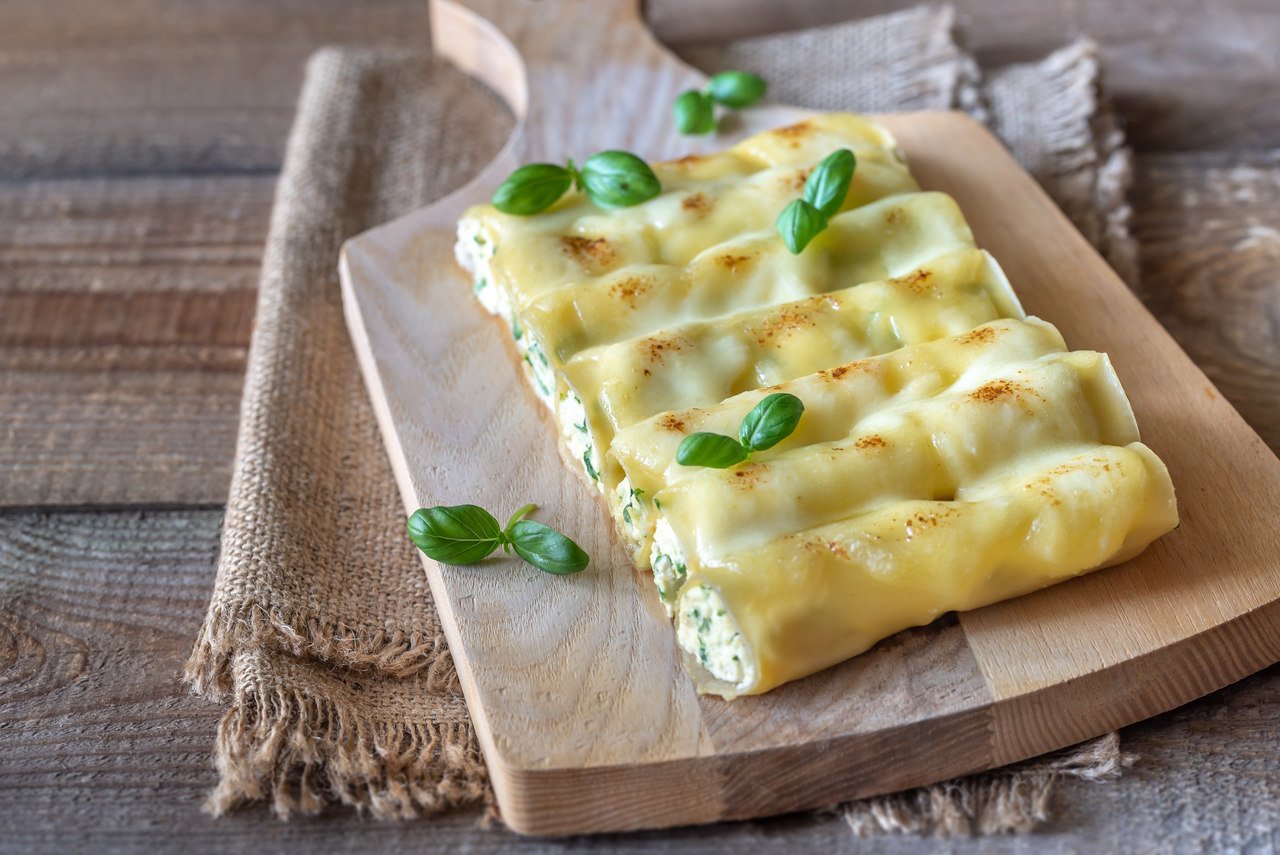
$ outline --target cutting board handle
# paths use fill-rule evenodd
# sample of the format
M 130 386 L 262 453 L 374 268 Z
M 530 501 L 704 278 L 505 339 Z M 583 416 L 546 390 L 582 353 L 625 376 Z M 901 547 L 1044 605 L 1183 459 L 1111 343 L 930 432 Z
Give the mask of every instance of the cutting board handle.
M 604 147 L 644 148 L 637 144 L 636 130 L 657 130 L 665 137 L 675 136 L 669 104 L 681 90 L 702 85 L 706 77 L 684 63 L 657 42 L 645 26 L 636 0 L 431 0 L 432 41 L 435 51 L 490 86 L 506 101 L 519 120 L 518 145 L 512 153 L 521 161 L 580 159 Z
M 740 111 L 721 133 L 694 137 L 680 135 L 673 124 L 672 102 L 683 90 L 704 86 L 707 77 L 681 60 L 655 40 L 642 20 L 639 0 L 430 0 L 430 14 L 433 50 L 484 82 L 504 100 L 516 115 L 516 128 L 503 150 L 471 183 L 426 209 L 422 225 L 450 229 L 462 209 L 486 198 L 517 166 L 532 162 L 562 163 L 569 157 L 580 162 L 598 151 L 615 148 L 631 151 L 651 161 L 718 150 L 753 132 L 793 122 L 807 115 L 807 111 L 775 105 Z

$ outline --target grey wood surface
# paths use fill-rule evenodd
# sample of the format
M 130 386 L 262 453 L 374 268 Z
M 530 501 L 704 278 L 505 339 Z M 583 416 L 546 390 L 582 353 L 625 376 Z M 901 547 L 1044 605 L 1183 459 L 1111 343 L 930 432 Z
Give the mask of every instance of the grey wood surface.
M 932 849 L 932 841 L 906 837 L 857 841 L 841 818 L 809 813 L 751 822 L 610 837 L 533 840 L 479 825 L 478 813 L 455 814 L 408 824 L 370 822 L 345 814 L 280 823 L 262 810 L 249 810 L 215 821 L 197 810 L 214 777 L 208 751 L 221 707 L 185 693 L 177 679 L 202 615 L 217 552 L 218 511 L 15 514 L 0 517 L 0 641 L 4 699 L 0 718 L 0 850 L 41 852 L 166 851 L 307 851 L 561 852 L 589 847 L 612 851 L 743 851 L 920 852 Z M 1122 746 L 1140 759 L 1119 782 L 1064 782 L 1055 803 L 1063 810 L 1043 832 L 1024 838 L 996 838 L 948 843 L 951 851 L 1038 852 L 1266 849 L 1280 845 L 1280 780 L 1276 757 L 1280 665 L 1194 704 L 1125 730 Z
M 220 511 L 191 509 L 225 499 L 244 354 L 251 328 L 255 280 L 274 182 L 306 54 L 324 42 L 424 45 L 427 20 L 423 0 L 260 2 L 253 0 L 6 1 L 0 17 L 0 505 L 170 505 L 167 511 L 12 513 L 0 516 L 0 851 L 558 851 L 591 847 L 619 851 L 929 851 L 935 842 L 908 838 L 855 841 L 839 818 L 808 814 L 755 822 L 592 840 L 528 841 L 461 814 L 400 826 L 339 815 L 282 824 L 256 809 L 214 822 L 198 810 L 215 777 L 209 755 L 220 708 L 188 695 L 177 680 L 212 586 Z M 1102 45 L 1109 81 L 1138 150 L 1134 228 L 1142 247 L 1143 299 L 1274 449 L 1280 448 L 1280 264 L 1280 9 L 1267 0 L 1141 0 L 1123 6 L 1097 0 L 958 0 L 963 31 L 982 59 L 995 62 L 1032 56 L 1085 30 Z M 1280 669 L 1274 667 L 1215 695 L 1124 731 L 1124 747 L 1141 758 L 1120 783 L 1063 782 L 1055 821 L 1036 836 L 947 843 L 950 851 L 1274 851 L 1280 848 Z M 647 14 L 661 37 L 675 43 L 817 23 L 908 5 L 894 0 L 827 3 L 820 0 L 650 0 Z

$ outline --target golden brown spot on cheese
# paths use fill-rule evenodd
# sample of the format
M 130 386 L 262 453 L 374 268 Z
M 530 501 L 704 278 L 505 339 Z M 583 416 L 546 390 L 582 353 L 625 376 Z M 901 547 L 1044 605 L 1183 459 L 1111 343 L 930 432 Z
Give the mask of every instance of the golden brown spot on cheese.
M 783 186 L 788 190 L 799 193 L 803 191 L 808 178 L 812 170 L 809 168 L 802 168 L 788 175 L 783 175 L 780 180 Z
M 685 343 L 675 336 L 659 336 L 648 337 L 640 345 L 642 355 L 648 362 L 653 363 L 662 361 L 668 352 L 677 352 L 684 349 Z M 649 370 L 645 368 L 645 375 L 649 374 Z
M 772 343 L 775 338 L 784 338 L 787 334 L 815 325 L 813 311 L 816 300 L 807 300 L 802 303 L 778 309 L 768 315 L 755 325 L 748 327 L 748 333 L 754 336 L 757 343 L 762 346 Z
M 560 238 L 563 252 L 585 268 L 607 268 L 616 258 L 616 252 L 608 240 L 602 237 L 592 238 L 574 235 L 565 235 Z
M 637 305 L 637 299 L 652 287 L 652 281 L 645 277 L 637 276 L 630 276 L 615 282 L 610 287 L 610 293 L 615 299 L 627 302 L 634 309 Z
M 689 167 L 697 165 L 707 159 L 704 155 L 690 154 L 674 160 L 668 161 L 667 165 L 675 167 Z
M 986 344 L 994 341 L 997 335 L 996 330 L 990 327 L 979 327 L 966 333 L 958 339 L 958 343 L 963 345 L 976 344 Z
M 724 254 L 715 257 L 715 263 L 727 269 L 733 273 L 737 273 L 747 265 L 755 256 L 748 254 L 741 255 L 729 254 Z
M 657 422 L 660 428 L 674 432 L 684 432 L 686 429 L 686 423 L 677 413 L 667 413 Z
M 788 142 L 794 148 L 798 148 L 802 142 L 803 138 L 812 134 L 813 129 L 809 121 L 804 121 L 788 126 L 776 129 L 773 134 Z
M 937 292 L 932 283 L 932 271 L 925 268 L 919 268 L 906 275 L 892 280 L 895 285 L 906 289 L 917 295 L 923 295 Z
M 823 380 L 829 382 L 841 380 L 853 372 L 868 373 L 874 371 L 874 364 L 869 360 L 860 360 L 830 369 L 825 369 L 817 372 Z
M 836 541 L 827 541 L 821 545 L 829 552 L 844 561 L 851 561 L 852 555 L 847 545 Z
M 855 449 L 863 450 L 871 448 L 882 448 L 887 447 L 888 443 L 884 438 L 879 435 L 870 435 L 859 438 L 854 445 Z
M 971 399 L 986 403 L 994 403 L 1009 398 L 1017 397 L 1023 389 L 1019 385 L 1008 380 L 1001 379 L 987 382 L 973 391 L 970 395 Z
M 684 198 L 681 203 L 681 207 L 685 210 L 701 214 L 709 210 L 711 206 L 711 201 L 703 192 L 696 192 Z
M 764 477 L 767 471 L 767 464 L 753 462 L 743 464 L 733 471 L 733 478 L 731 482 L 735 487 L 745 491 L 753 489 Z
M 1024 485 L 1023 489 L 1037 494 L 1050 501 L 1053 506 L 1058 506 L 1062 504 L 1061 499 L 1059 499 L 1054 491 L 1048 486 L 1050 479 L 1046 477 L 1034 483 Z
M 884 221 L 886 226 L 894 226 L 898 224 L 902 221 L 904 214 L 901 208 L 896 207 L 891 209 L 885 214 Z

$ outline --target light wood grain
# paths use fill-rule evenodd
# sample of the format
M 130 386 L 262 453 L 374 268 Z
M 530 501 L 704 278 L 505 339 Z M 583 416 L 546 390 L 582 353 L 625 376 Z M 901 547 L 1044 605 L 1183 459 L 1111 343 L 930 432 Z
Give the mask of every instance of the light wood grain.
M 613 145 L 628 128 L 583 121 L 576 103 L 627 90 L 654 100 L 628 105 L 630 115 L 655 115 L 691 78 L 678 64 L 659 74 L 662 57 L 640 35 L 601 58 L 580 44 L 572 53 L 509 13 L 502 27 L 529 63 L 524 74 L 499 34 L 453 4 L 439 4 L 435 30 L 462 64 L 499 54 L 486 73 L 524 119 L 503 156 L 474 183 L 449 199 L 351 241 L 344 252 L 344 298 L 354 339 L 407 508 L 470 501 L 502 510 L 513 496 L 538 498 L 546 521 L 570 531 L 596 559 L 591 572 L 567 579 L 425 564 L 507 823 L 521 832 L 556 833 L 661 826 L 780 812 L 926 783 L 1041 753 L 1183 703 L 1280 659 L 1280 539 L 1266 527 L 1260 508 L 1280 505 L 1280 463 L 1027 175 L 985 130 L 959 113 L 887 117 L 923 186 L 955 194 L 981 242 L 1001 259 L 1029 309 L 1058 324 L 1073 346 L 1110 350 L 1152 444 L 1168 460 L 1183 499 L 1183 528 L 1129 565 L 962 617 L 963 637 L 945 623 L 890 640 L 851 662 L 755 699 L 695 699 L 652 590 L 630 570 L 600 503 L 561 465 L 553 429 L 520 380 L 502 331 L 472 305 L 467 288 L 449 269 L 454 220 L 462 204 L 483 197 L 516 162 Z M 578 33 L 591 22 L 546 3 L 538 9 Z M 601 19 L 615 32 L 638 26 L 623 2 Z M 629 146 L 644 152 L 651 128 L 631 128 Z M 433 365 L 435 386 L 423 388 L 421 365 Z M 576 79 L 575 98 L 557 98 Z M 746 114 L 744 133 L 762 116 Z

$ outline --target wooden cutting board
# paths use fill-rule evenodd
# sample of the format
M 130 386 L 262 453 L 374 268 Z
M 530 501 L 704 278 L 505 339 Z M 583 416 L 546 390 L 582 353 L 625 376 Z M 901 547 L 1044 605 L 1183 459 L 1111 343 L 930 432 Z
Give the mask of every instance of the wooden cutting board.
M 593 557 L 589 570 L 574 577 L 552 577 L 509 559 L 459 569 L 424 562 L 506 823 L 522 833 L 555 834 L 657 827 L 784 812 L 910 787 L 997 766 L 1074 743 L 1179 705 L 1280 660 L 1280 462 L 996 140 L 963 114 L 885 115 L 922 186 L 955 196 L 981 244 L 1000 260 L 1029 311 L 1057 324 L 1073 348 L 1109 351 L 1134 405 L 1144 439 L 1167 462 L 1178 492 L 1183 525 L 1134 561 L 1022 598 L 899 634 L 849 662 L 765 695 L 728 702 L 695 694 L 650 580 L 632 571 L 601 502 L 560 460 L 553 425 L 524 383 L 502 325 L 481 312 L 451 257 L 455 219 L 520 164 L 622 147 L 653 160 L 726 146 L 746 134 L 800 119 L 804 112 L 775 107 L 742 112 L 713 140 L 679 137 L 670 123 L 671 100 L 703 78 L 651 41 L 633 2 L 485 1 L 493 23 L 456 3 L 437 0 L 432 8 L 434 48 L 497 89 L 521 119 L 508 147 L 472 184 L 432 206 L 352 239 L 341 263 L 346 315 L 408 513 L 419 506 L 474 502 L 504 517 L 527 500 L 539 503 L 538 519 L 570 533 Z

